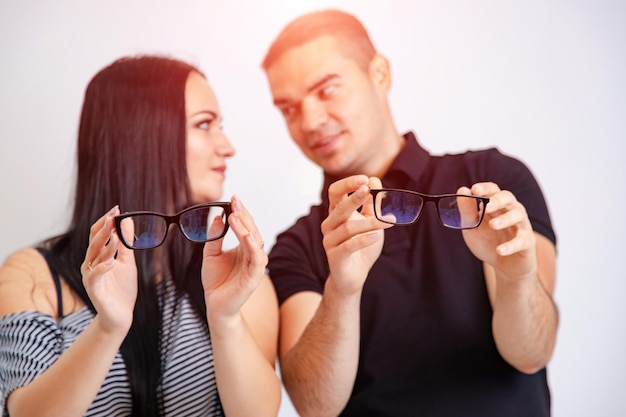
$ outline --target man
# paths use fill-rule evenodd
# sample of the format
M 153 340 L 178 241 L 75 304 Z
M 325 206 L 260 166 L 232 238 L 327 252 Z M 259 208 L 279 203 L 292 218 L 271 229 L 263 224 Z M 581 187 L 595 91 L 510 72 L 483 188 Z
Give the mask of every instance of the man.
M 307 157 L 323 169 L 325 178 L 321 204 L 279 236 L 270 254 L 269 270 L 281 304 L 279 353 L 283 381 L 297 411 L 304 416 L 534 416 L 550 415 L 550 398 L 545 368 L 554 350 L 559 315 L 552 298 L 556 276 L 556 240 L 541 191 L 528 169 L 520 162 L 493 149 L 456 155 L 431 156 L 420 146 L 412 132 L 401 135 L 395 128 L 387 98 L 391 83 L 388 60 L 376 52 L 363 26 L 353 16 L 339 11 L 328 10 L 305 15 L 288 24 L 271 46 L 263 63 L 275 105 L 281 111 L 293 140 Z M 461 230 L 448 229 L 440 223 L 458 221 L 446 219 L 442 208 L 425 203 L 418 221 L 405 227 L 379 221 L 376 216 L 395 224 L 402 217 L 382 213 L 384 201 L 371 196 L 383 187 L 410 190 L 433 195 L 455 193 L 467 195 L 484 218 L 478 227 Z

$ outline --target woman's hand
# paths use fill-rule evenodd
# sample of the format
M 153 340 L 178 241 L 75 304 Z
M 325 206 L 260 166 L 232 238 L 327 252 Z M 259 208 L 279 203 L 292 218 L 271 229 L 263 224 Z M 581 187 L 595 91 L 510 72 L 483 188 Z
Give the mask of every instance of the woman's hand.
M 137 296 L 137 269 L 133 251 L 120 244 L 120 240 L 115 231 L 113 216 L 119 214 L 119 207 L 115 206 L 91 226 L 89 244 L 81 270 L 83 277 L 83 283 L 91 301 L 97 312 L 97 319 L 105 332 L 122 332 L 126 334 L 130 328 L 133 318 L 133 312 Z
M 223 238 L 215 241 L 207 242 L 204 246 L 202 272 L 202 281 L 207 302 L 207 309 L 212 315 L 216 314 L 224 317 L 236 315 L 258 285 L 264 274 L 268 259 L 267 255 L 264 251 L 262 239 L 253 219 L 237 197 L 233 196 L 231 200 L 232 213 L 228 219 L 229 225 L 235 234 L 240 244 L 226 252 L 222 251 Z M 222 221 L 218 217 L 216 221 Z

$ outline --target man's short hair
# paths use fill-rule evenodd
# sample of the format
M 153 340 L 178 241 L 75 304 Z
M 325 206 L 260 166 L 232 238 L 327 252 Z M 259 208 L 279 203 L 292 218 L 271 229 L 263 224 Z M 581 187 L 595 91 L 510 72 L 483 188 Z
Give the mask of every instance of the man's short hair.
M 340 50 L 345 57 L 352 59 L 365 71 L 369 69 L 369 64 L 376 53 L 375 48 L 365 28 L 357 18 L 345 12 L 333 9 L 328 9 L 305 14 L 290 22 L 280 33 L 271 45 L 262 63 L 262 67 L 266 72 L 278 58 L 289 49 L 300 46 L 321 36 L 330 35 L 336 39 Z

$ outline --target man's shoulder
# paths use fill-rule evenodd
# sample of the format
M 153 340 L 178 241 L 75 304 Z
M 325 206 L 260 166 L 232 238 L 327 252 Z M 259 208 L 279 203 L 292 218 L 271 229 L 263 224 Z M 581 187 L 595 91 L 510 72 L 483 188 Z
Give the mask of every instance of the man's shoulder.
M 278 234 L 277 238 L 277 242 L 288 236 L 305 236 L 309 237 L 317 234 L 321 235 L 320 225 L 327 216 L 329 209 L 321 204 L 311 205 L 308 213 L 299 217 L 288 227 Z
M 446 158 L 453 158 L 476 159 L 486 158 L 503 157 L 509 157 L 500 151 L 500 149 L 494 146 L 490 147 L 478 148 L 472 148 L 461 151 L 455 152 L 450 152 L 444 153 L 440 155 L 436 155 L 433 157 Z
M 483 148 L 471 149 L 455 153 L 447 153 L 437 156 L 432 157 L 438 160 L 440 166 L 464 166 L 470 169 L 478 169 L 482 170 L 486 169 L 490 172 L 498 172 L 503 170 L 507 171 L 524 169 L 525 165 L 520 159 L 512 155 L 503 152 L 496 146 Z

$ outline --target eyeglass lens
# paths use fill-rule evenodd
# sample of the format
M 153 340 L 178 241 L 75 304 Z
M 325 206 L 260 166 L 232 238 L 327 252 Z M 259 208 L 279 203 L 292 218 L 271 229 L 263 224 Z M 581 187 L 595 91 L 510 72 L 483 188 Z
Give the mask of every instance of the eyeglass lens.
M 451 196 L 433 197 L 426 200 L 421 195 L 400 191 L 385 190 L 377 193 L 374 203 L 376 214 L 379 220 L 394 224 L 409 224 L 415 222 L 420 215 L 426 201 L 436 201 L 438 215 L 443 225 L 450 228 L 461 229 L 473 228 L 478 226 L 483 218 L 484 210 L 484 204 L 481 199 L 471 196 L 455 195 Z
M 178 219 L 179 226 L 186 238 L 194 242 L 204 242 L 218 239 L 224 234 L 226 227 L 226 214 L 223 207 L 215 206 L 208 206 L 192 209 L 181 213 Z M 122 237 L 127 244 L 134 249 L 146 249 L 156 247 L 162 244 L 166 237 L 169 223 L 166 217 L 158 214 L 140 213 L 121 219 Z M 176 219 L 170 221 L 175 223 Z M 217 221 L 218 217 L 222 221 Z

